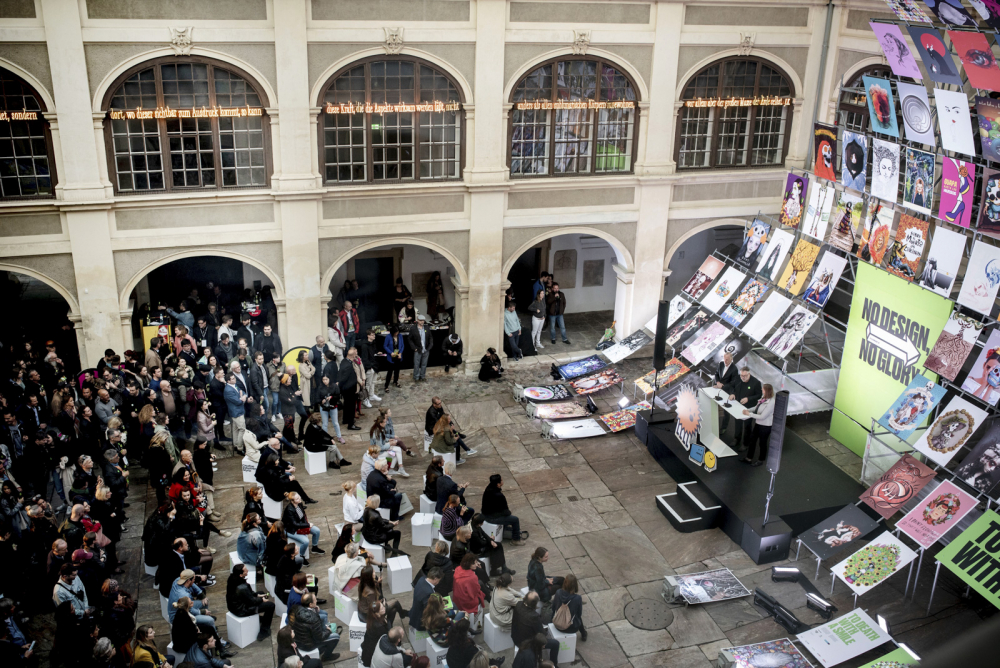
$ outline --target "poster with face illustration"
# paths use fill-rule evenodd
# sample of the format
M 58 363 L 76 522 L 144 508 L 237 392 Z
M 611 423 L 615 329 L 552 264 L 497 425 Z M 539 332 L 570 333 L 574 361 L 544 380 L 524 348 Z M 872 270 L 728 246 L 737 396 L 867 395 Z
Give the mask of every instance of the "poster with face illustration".
M 995 405 L 1000 397 L 1000 329 L 994 329 L 981 350 L 968 376 L 962 384 L 963 389 L 990 405 Z
M 930 23 L 931 19 L 925 14 L 921 5 L 917 0 L 885 0 L 886 4 L 890 7 L 899 18 L 909 23 L 919 22 Z
M 720 260 L 712 256 L 708 256 L 700 267 L 684 287 L 681 291 L 695 299 L 698 299 L 716 277 L 725 264 Z
M 812 243 L 804 239 L 800 239 L 797 244 L 789 262 L 777 283 L 778 287 L 796 296 L 800 293 L 816 258 L 819 254 L 820 246 Z
M 772 232 L 766 248 L 760 256 L 756 271 L 762 280 L 768 280 L 772 281 L 776 279 L 794 241 L 794 234 L 785 230 L 777 229 Z
M 841 184 L 860 192 L 864 192 L 867 178 L 866 170 L 867 156 L 867 139 L 865 135 L 845 130 L 843 140 L 843 152 L 841 170 Z
M 783 359 L 803 338 L 817 318 L 816 314 L 802 306 L 796 306 L 792 312 L 771 336 L 765 346 L 778 357 Z
M 764 341 L 768 334 L 775 324 L 784 314 L 792 303 L 790 299 L 778 293 L 774 292 L 764 303 L 759 305 L 755 314 L 743 329 L 744 333 L 758 341 Z
M 973 17 L 983 21 L 995 31 L 1000 29 L 1000 3 L 996 0 L 968 0 L 968 4 L 973 8 Z
M 902 569 L 917 557 L 917 554 L 891 532 L 887 531 L 843 561 L 831 568 L 832 572 L 849 586 L 855 594 L 862 595 Z
M 963 65 L 970 84 L 975 88 L 995 91 L 1000 89 L 1000 72 L 988 42 L 985 35 L 981 33 L 949 30 L 948 34 Z
M 895 240 L 887 256 L 886 270 L 908 281 L 912 281 L 916 278 L 921 258 L 925 247 L 929 225 L 927 221 L 902 214 L 896 232 Z
M 964 228 L 970 227 L 972 214 L 973 192 L 975 181 L 975 164 L 942 156 L 942 182 L 938 218 Z
M 989 169 L 985 169 L 982 180 L 982 193 L 979 216 L 977 223 L 978 230 L 984 234 L 996 239 L 1000 239 L 1000 171 Z
M 826 187 L 812 188 L 810 203 L 801 229 L 808 235 L 821 241 L 825 238 L 834 198 L 836 197 L 836 189 L 833 185 Z
M 905 151 L 906 160 L 904 176 L 903 205 L 921 213 L 930 214 L 933 197 L 933 187 L 935 171 L 935 156 L 936 155 L 908 147 Z
M 913 142 L 920 142 L 933 148 L 936 144 L 933 119 L 928 95 L 924 86 L 900 82 L 896 82 L 897 93 L 900 99 L 901 114 L 904 125 L 906 139 Z
M 975 157 L 976 153 L 973 139 L 968 98 L 964 92 L 935 89 L 935 102 L 938 114 L 942 145 L 944 149 Z
M 771 229 L 770 225 L 755 218 L 751 225 L 746 229 L 743 242 L 735 260 L 737 264 L 749 269 L 758 263 L 761 256 L 765 251 L 767 244 L 768 235 Z
M 706 323 L 709 316 L 707 312 L 703 310 L 699 310 L 688 318 L 677 325 L 667 333 L 666 343 L 673 347 L 677 347 L 685 338 L 689 337 Z
M 797 230 L 802 220 L 802 216 L 805 210 L 805 204 L 807 195 L 808 177 L 789 173 L 786 179 L 786 186 L 779 218 L 781 224 Z
M 969 485 L 974 489 L 996 499 L 997 493 L 1000 488 L 1000 421 L 994 419 L 988 425 L 983 435 L 955 471 L 956 478 Z
M 824 254 L 816 268 L 810 283 L 804 294 L 805 300 L 820 307 L 824 307 L 835 289 L 847 264 L 847 259 L 828 250 Z
M 897 121 L 895 114 L 895 105 L 891 85 L 888 80 L 863 75 L 863 84 L 866 92 L 872 131 L 895 137 L 899 136 Z
M 912 498 L 932 479 L 936 476 L 936 472 L 909 454 L 905 454 L 868 489 L 859 497 L 863 502 L 880 514 L 883 518 L 888 519 L 907 502 Z
M 935 291 L 945 297 L 949 298 L 960 267 L 966 243 L 966 236 L 944 226 L 939 225 L 935 227 L 933 238 L 919 282 L 921 286 Z
M 835 127 L 818 123 L 814 123 L 814 148 L 815 152 L 813 170 L 817 177 L 833 182 L 837 181 L 836 172 L 837 159 L 836 155 L 837 147 L 837 133 Z
M 896 203 L 899 184 L 899 173 L 900 145 L 874 138 L 872 147 L 873 155 L 871 190 L 871 195 L 884 201 L 892 203 Z
M 948 50 L 945 46 L 941 34 L 936 28 L 908 26 L 907 29 L 916 47 L 931 80 L 937 83 L 950 84 L 961 86 L 962 82 L 958 69 Z
M 976 240 L 967 267 L 957 302 L 989 317 L 1000 286 L 1000 249 L 981 240 Z
M 757 279 L 751 279 L 732 302 L 726 307 L 722 314 L 723 320 L 735 326 L 739 326 L 742 322 L 753 310 L 758 301 L 762 300 L 769 289 L 769 285 Z
M 858 506 L 852 503 L 839 510 L 831 516 L 797 537 L 818 557 L 825 560 L 833 556 L 854 541 L 874 531 L 878 526 L 878 522 L 870 517 Z
M 831 225 L 831 231 L 828 243 L 832 246 L 849 252 L 853 250 L 855 240 L 858 239 L 858 230 L 861 220 L 863 205 L 861 197 L 846 191 L 840 191 L 837 205 L 830 217 Z M 869 202 L 876 203 L 877 199 L 871 198 Z
M 680 295 L 676 295 L 670 300 L 670 304 L 667 324 L 667 328 L 673 326 L 690 307 L 692 303 Z
M 896 523 L 896 527 L 925 548 L 929 548 L 955 526 L 977 505 L 978 500 L 949 481 L 944 480 L 934 489 L 912 510 Z
M 863 259 L 876 265 L 880 265 L 890 245 L 890 238 L 895 216 L 892 210 L 885 207 L 880 206 L 872 219 L 870 238 L 866 247 L 859 250 L 859 256 Z
M 983 322 L 962 314 L 958 311 L 953 311 L 928 356 L 925 361 L 925 367 L 950 381 L 954 381 L 974 347 L 984 326 Z
M 946 389 L 932 382 L 919 373 L 877 422 L 900 439 L 906 441 L 914 432 L 930 415 L 933 410 L 946 394 Z
M 713 313 L 717 313 L 722 306 L 731 298 L 736 294 L 743 281 L 746 277 L 746 273 L 735 267 L 729 267 L 708 293 L 702 298 L 702 307 Z
M 870 26 L 877 37 L 887 62 L 895 75 L 914 79 L 918 81 L 922 80 L 922 75 L 916 62 L 915 58 L 898 26 L 893 24 L 870 22 Z
M 943 22 L 949 25 L 954 26 L 976 27 L 976 23 L 962 5 L 960 0 L 924 0 L 924 4 Z
M 987 413 L 960 396 L 956 396 L 939 412 L 936 418 L 914 444 L 913 448 L 941 466 L 945 466 L 959 451 L 962 446 L 969 442 L 976 430 L 983 426 Z
M 702 334 L 693 340 L 689 346 L 683 350 L 681 356 L 689 361 L 693 364 L 699 364 L 715 350 L 720 345 L 725 341 L 726 337 L 730 334 L 730 330 L 721 323 L 715 322 L 708 326 Z
M 975 99 L 981 148 L 983 157 L 995 162 L 1000 162 L 1000 101 L 978 95 Z

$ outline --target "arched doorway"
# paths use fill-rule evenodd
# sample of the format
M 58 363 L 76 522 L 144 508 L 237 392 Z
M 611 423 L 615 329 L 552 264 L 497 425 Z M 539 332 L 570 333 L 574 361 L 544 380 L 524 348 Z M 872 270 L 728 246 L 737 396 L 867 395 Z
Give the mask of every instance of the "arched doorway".
M 63 375 L 71 379 L 80 368 L 81 352 L 77 343 L 76 326 L 79 322 L 79 316 L 75 301 L 59 286 L 46 280 L 40 276 L 0 266 L 0 298 L 10 313 L 25 314 L 29 317 L 17 317 L 8 319 L 3 343 L 14 359 L 20 359 L 27 353 L 30 344 L 31 355 L 41 361 L 47 356 L 47 343 L 54 343 L 56 356 L 62 361 L 51 365 L 53 375 L 49 380 L 57 380 Z M 46 383 L 46 387 L 55 387 L 54 383 Z

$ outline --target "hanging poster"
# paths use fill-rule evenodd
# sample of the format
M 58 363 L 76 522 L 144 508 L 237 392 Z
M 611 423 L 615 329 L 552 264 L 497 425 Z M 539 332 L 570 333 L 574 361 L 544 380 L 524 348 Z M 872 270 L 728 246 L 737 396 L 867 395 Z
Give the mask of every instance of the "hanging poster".
M 870 22 L 870 26 L 877 37 L 887 62 L 895 75 L 914 79 L 919 81 L 923 78 L 916 61 L 914 55 L 910 49 L 899 27 L 894 24 Z
M 908 281 L 912 281 L 916 278 L 926 242 L 929 223 L 925 220 L 915 218 L 906 214 L 902 214 L 896 231 L 895 240 L 889 252 L 886 268 L 891 273 Z
M 977 505 L 978 499 L 964 492 L 950 481 L 944 480 L 934 489 L 912 510 L 896 523 L 896 527 L 924 548 L 929 548 L 949 531 Z
M 909 385 L 877 422 L 887 429 L 901 440 L 907 440 L 929 415 L 946 394 L 946 389 L 934 383 L 922 375 L 917 375 Z
M 614 368 L 608 367 L 595 374 L 574 380 L 569 383 L 570 389 L 578 395 L 586 395 L 594 393 L 615 385 L 620 385 L 624 380 Z
M 677 295 L 670 299 L 670 302 L 667 325 L 669 327 L 673 325 L 691 307 L 692 302 L 687 301 L 682 295 Z M 655 327 L 651 330 L 655 332 Z
M 976 23 L 962 5 L 960 0 L 924 0 L 924 2 L 931 11 L 944 23 L 954 26 L 976 27 Z
M 534 415 L 535 419 L 552 420 L 574 418 L 583 418 L 589 416 L 589 411 L 587 406 L 571 401 L 534 405 Z
M 752 312 L 757 302 L 761 300 L 769 289 L 769 285 L 757 279 L 751 279 L 743 288 L 737 296 L 724 310 L 721 317 L 727 322 L 735 326 L 739 326 L 748 314 Z
M 692 341 L 690 345 L 682 351 L 681 356 L 694 364 L 699 364 L 719 346 L 723 343 L 726 338 L 731 332 L 722 323 L 714 322 L 707 327 L 703 334 Z
M 813 668 L 809 662 L 788 638 L 774 640 L 719 650 L 732 656 L 734 668 L 756 668 L 762 666 L 781 668 Z
M 868 107 L 872 129 L 877 132 L 895 137 L 899 136 L 897 121 L 895 114 L 895 105 L 891 85 L 888 80 L 867 76 L 862 76 L 863 82 L 866 91 Z
M 828 250 L 823 255 L 813 275 L 812 280 L 804 294 L 804 299 L 820 307 L 824 307 L 835 289 L 847 264 L 847 259 Z
M 942 145 L 944 149 L 957 152 L 974 158 L 976 154 L 972 131 L 968 97 L 962 91 L 951 91 L 938 88 L 935 92 L 935 102 L 938 114 Z
M 970 84 L 973 88 L 984 89 L 994 91 L 1000 90 L 1000 72 L 990 46 L 984 34 L 978 32 L 949 30 L 948 34 L 963 65 Z
M 866 184 L 867 138 L 864 134 L 855 133 L 845 130 L 843 138 L 843 151 L 841 171 L 841 184 L 860 192 L 864 192 Z
M 676 326 L 667 333 L 666 343 L 675 348 L 684 338 L 689 336 L 704 325 L 708 320 L 708 313 L 701 309 Z
M 959 74 L 958 69 L 948 50 L 945 46 L 941 34 L 937 29 L 926 27 L 908 26 L 907 29 L 916 47 L 931 80 L 938 83 L 962 86 L 963 82 Z
M 832 225 L 830 237 L 827 241 L 831 246 L 842 249 L 849 253 L 853 250 L 854 243 L 857 238 L 859 225 L 861 221 L 863 205 L 862 198 L 847 191 L 840 191 L 837 206 L 831 216 Z M 877 201 L 873 198 L 870 198 L 873 207 Z
M 731 356 L 734 363 L 738 363 L 750 350 L 750 345 L 748 341 L 738 336 L 727 341 L 716 349 L 713 354 L 706 358 L 700 366 L 711 376 L 717 371 L 719 364 L 723 363 L 726 354 Z
M 974 489 L 995 499 L 1000 483 L 1000 421 L 994 419 L 987 426 L 986 431 L 955 471 L 956 478 L 969 485 Z
M 917 0 L 885 0 L 886 4 L 892 9 L 899 18 L 907 22 L 916 22 L 931 23 L 930 19 L 923 11 L 922 7 L 918 4 Z
M 781 294 L 774 292 L 764 303 L 760 305 L 753 317 L 743 329 L 744 333 L 758 341 L 764 341 L 770 331 L 792 303 L 790 299 Z
M 996 0 L 969 0 L 969 4 L 971 5 L 979 19 L 987 24 L 995 31 L 1000 30 L 1000 3 Z
M 833 182 L 837 182 L 836 171 L 837 159 L 836 155 L 837 145 L 837 133 L 835 127 L 818 123 L 814 123 L 814 144 L 815 152 L 813 170 L 817 177 Z
M 944 466 L 958 453 L 961 446 L 968 442 L 973 435 L 982 425 L 987 413 L 963 398 L 956 395 L 939 413 L 936 418 L 913 445 L 914 449 L 925 455 L 939 465 Z
M 975 99 L 978 118 L 978 126 L 983 157 L 994 162 L 1000 162 L 1000 101 L 978 95 Z
M 746 276 L 744 272 L 735 267 L 729 267 L 722 275 L 715 285 L 702 300 L 702 307 L 713 313 L 717 313 L 722 306 L 734 295 L 741 285 Z
M 656 380 L 656 385 L 657 389 L 661 389 L 682 376 L 690 370 L 682 361 L 676 358 L 671 358 L 665 365 L 664 369 L 657 374 L 653 370 L 635 381 L 635 384 L 639 390 L 645 394 L 653 393 L 654 389 L 654 373 L 658 376 Z
M 862 236 L 867 237 L 859 247 L 857 255 L 862 259 L 876 265 L 880 265 L 890 242 L 891 231 L 894 215 L 892 210 L 877 204 L 869 199 L 869 213 L 864 224 L 866 228 Z
M 800 293 L 821 247 L 803 239 L 800 239 L 793 253 L 789 262 L 777 283 L 779 287 L 796 296 Z
M 957 302 L 974 310 L 986 316 L 990 316 L 1000 285 L 1000 248 L 979 240 L 975 240 L 973 247 L 972 254 L 968 262 Z
M 684 287 L 682 291 L 693 298 L 698 299 L 715 278 L 724 266 L 723 262 L 713 256 L 708 256 L 704 261 L 700 267 Z
M 786 178 L 786 186 L 784 192 L 782 205 L 778 221 L 783 225 L 796 229 L 799 227 L 805 207 L 808 185 L 808 177 L 789 173 Z
M 822 201 L 826 196 L 827 187 L 816 184 L 810 191 L 810 197 L 808 206 L 806 208 L 802 229 L 806 234 L 811 234 L 810 229 L 815 230 L 818 223 L 822 207 Z
M 772 335 L 766 346 L 769 350 L 782 359 L 801 341 L 818 316 L 802 306 L 796 306 L 794 310 Z
M 890 577 L 916 558 L 917 554 L 888 530 L 843 561 L 833 566 L 830 570 L 849 586 L 855 594 L 862 595 Z
M 938 218 L 964 228 L 969 228 L 971 223 L 973 192 L 975 181 L 975 164 L 953 159 L 945 156 L 942 159 L 942 183 Z
M 637 412 L 651 409 L 651 404 L 647 401 L 642 401 L 617 411 L 602 415 L 601 419 L 611 432 L 617 432 L 634 426 L 637 418 Z
M 782 229 L 775 229 L 772 234 L 765 250 L 760 256 L 756 271 L 762 280 L 774 281 L 778 276 L 785 259 L 794 241 L 794 234 Z
M 826 668 L 842 663 L 878 647 L 891 639 L 865 611 L 858 608 L 832 621 L 815 627 L 798 635 L 798 639 L 807 650 Z
M 613 364 L 618 362 L 637 351 L 654 340 L 644 330 L 641 329 L 624 338 L 614 345 L 602 351 L 602 354 Z
M 869 663 L 865 664 L 859 668 L 902 668 L 907 665 L 917 664 L 918 660 L 916 659 L 904 649 L 897 649 Z M 974 5 L 977 0 L 970 0 Z
M 912 498 L 932 479 L 936 476 L 936 472 L 909 454 L 905 454 L 868 489 L 859 498 L 886 519 L 890 518 Z
M 867 515 L 860 507 L 852 503 L 842 508 L 828 518 L 797 537 L 818 557 L 823 560 L 832 557 L 847 545 L 875 530 L 879 523 Z
M 768 235 L 771 229 L 770 225 L 758 219 L 754 220 L 745 231 L 743 243 L 735 259 L 736 263 L 748 269 L 758 263 L 761 256 L 765 251 L 767 244 Z
M 814 189 L 815 202 L 811 202 L 808 212 L 807 221 L 802 228 L 804 232 L 822 242 L 825 237 L 833 202 L 836 192 L 834 186 Z
M 871 187 L 871 195 L 888 202 L 896 203 L 899 186 L 899 173 L 900 145 L 874 138 L 873 143 L 873 171 Z
M 900 82 L 896 82 L 897 91 L 901 101 L 900 106 L 907 140 L 914 142 L 920 142 L 933 148 L 936 144 L 934 129 L 934 123 L 927 91 L 923 84 L 917 85 Z
M 989 405 L 994 406 L 1000 398 L 1000 329 L 994 329 L 991 333 L 981 350 L 967 377 L 960 387 Z
M 604 368 L 608 364 L 597 355 L 593 355 L 586 358 L 565 364 L 557 368 L 562 378 L 568 380 L 594 372 Z
M 729 569 L 724 568 L 705 572 L 693 573 L 673 576 L 682 597 L 690 604 L 697 604 L 722 601 L 751 595 L 750 591 L 745 587 Z
M 935 227 L 933 238 L 924 268 L 919 281 L 920 285 L 937 292 L 946 298 L 950 296 L 954 282 L 958 274 L 967 239 L 965 235 L 940 225 Z
M 981 233 L 996 239 L 1000 239 L 1000 171 L 985 169 L 982 181 L 982 194 L 979 218 L 976 226 Z
M 532 402 L 539 401 L 564 400 L 568 399 L 572 396 L 565 385 L 551 385 L 547 386 L 537 386 L 524 388 L 524 397 Z
M 915 149 L 907 148 L 905 152 L 906 158 L 904 177 L 903 205 L 924 214 L 930 214 L 933 197 L 933 187 L 935 171 L 935 155 Z
M 1000 559 L 1000 515 L 988 508 L 983 514 L 955 539 L 936 554 L 935 559 L 941 563 L 996 607 L 1000 608 L 1000 573 L 995 566 Z M 993 570 L 984 570 L 984 564 L 990 564 L 986 568 Z
M 944 328 L 927 358 L 925 367 L 950 381 L 954 382 L 976 342 L 985 324 L 956 310 L 952 312 Z

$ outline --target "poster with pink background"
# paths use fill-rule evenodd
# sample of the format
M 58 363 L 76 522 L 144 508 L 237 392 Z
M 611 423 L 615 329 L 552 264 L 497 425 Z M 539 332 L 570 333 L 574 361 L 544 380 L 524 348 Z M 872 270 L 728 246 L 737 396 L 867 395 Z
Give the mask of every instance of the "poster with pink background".
M 950 481 L 943 481 L 934 489 L 911 511 L 895 525 L 924 548 L 929 548 L 952 528 L 969 512 L 978 505 L 976 498 L 964 492 Z
M 876 35 L 888 63 L 894 74 L 898 76 L 912 78 L 918 81 L 922 80 L 922 76 L 912 51 L 908 45 L 899 27 L 895 24 L 870 22 L 870 26 Z
M 964 228 L 969 228 L 971 221 L 975 179 L 975 167 L 972 163 L 943 156 L 942 163 L 942 178 L 938 218 Z

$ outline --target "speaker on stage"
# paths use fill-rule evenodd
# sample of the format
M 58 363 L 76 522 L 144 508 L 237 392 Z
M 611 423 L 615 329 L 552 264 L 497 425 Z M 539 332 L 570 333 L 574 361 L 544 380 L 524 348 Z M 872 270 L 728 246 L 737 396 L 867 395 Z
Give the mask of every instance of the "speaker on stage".
M 775 393 L 775 404 L 773 412 L 772 425 L 768 443 L 768 451 L 766 459 L 767 470 L 776 475 L 779 470 L 784 438 L 789 397 L 789 393 L 786 389 Z
M 665 353 L 669 314 L 669 301 L 661 300 L 658 306 L 657 324 L 654 342 L 654 369 L 658 372 L 663 370 L 666 365 L 667 359 Z

